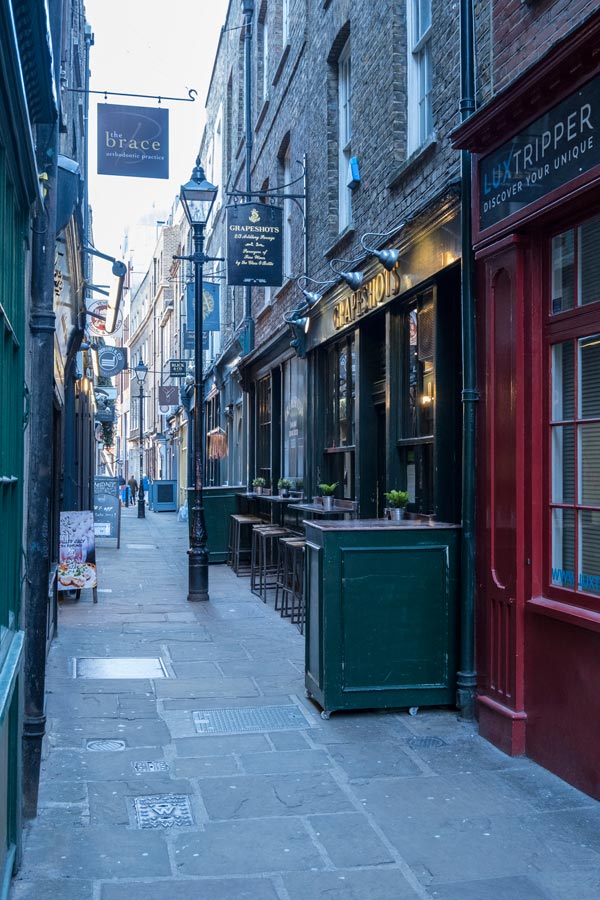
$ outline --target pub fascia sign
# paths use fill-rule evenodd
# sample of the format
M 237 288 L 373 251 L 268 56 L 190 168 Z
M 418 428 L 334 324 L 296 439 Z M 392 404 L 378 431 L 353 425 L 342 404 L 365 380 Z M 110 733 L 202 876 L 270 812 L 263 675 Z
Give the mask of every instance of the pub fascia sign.
M 334 327 L 337 331 L 351 324 L 363 316 L 371 312 L 379 306 L 384 304 L 401 292 L 402 283 L 398 262 L 392 271 L 383 270 L 379 271 L 365 284 L 361 288 L 346 295 L 333 306 L 332 314 Z
M 598 77 L 540 117 L 496 150 L 481 159 L 479 166 L 480 196 L 479 200 L 480 230 L 490 227 L 589 170 L 600 163 L 600 140 L 596 134 L 600 124 L 600 77 Z

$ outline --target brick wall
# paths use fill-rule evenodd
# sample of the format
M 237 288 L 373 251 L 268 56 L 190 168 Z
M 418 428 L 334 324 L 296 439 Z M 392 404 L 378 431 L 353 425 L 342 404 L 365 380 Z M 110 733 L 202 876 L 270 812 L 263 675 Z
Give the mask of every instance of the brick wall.
M 433 0 L 433 114 L 435 137 L 426 150 L 407 162 L 406 123 L 406 4 L 400 0 L 333 0 L 327 5 L 320 0 L 290 0 L 289 46 L 284 47 L 281 38 L 280 3 L 270 0 L 257 6 L 255 32 L 263 15 L 268 23 L 270 40 L 267 104 L 262 102 L 261 64 L 256 58 L 257 41 L 253 41 L 253 186 L 280 184 L 281 152 L 288 142 L 295 177 L 302 171 L 293 163 L 306 155 L 308 186 L 308 258 L 305 272 L 323 282 L 334 277 L 328 263 L 332 256 L 349 259 L 361 255 L 360 237 L 367 232 L 388 232 L 434 196 L 446 182 L 459 176 L 459 155 L 449 147 L 448 133 L 459 123 L 459 12 L 457 3 Z M 239 30 L 223 34 L 207 106 L 208 121 L 204 145 L 220 103 L 232 108 L 224 110 L 225 132 L 235 136 L 225 152 L 222 183 L 244 189 L 243 90 L 243 37 Z M 353 229 L 340 239 L 338 232 L 336 59 L 348 33 L 351 46 L 352 84 L 352 154 L 359 158 L 361 185 L 353 193 Z M 293 309 L 302 297 L 295 282 L 271 291 L 271 304 L 265 306 L 263 291 L 253 290 L 256 347 L 282 326 L 284 312 Z M 296 204 L 292 211 L 292 273 L 298 275 L 305 270 L 303 254 L 303 221 Z M 227 29 L 242 25 L 239 4 L 230 4 Z M 301 193 L 301 181 L 288 190 Z
M 598 10 L 597 0 L 514 0 L 495 0 L 492 5 L 491 24 L 493 39 L 493 65 L 487 73 L 480 72 L 480 77 L 491 76 L 491 89 L 494 93 L 500 91 L 532 64 L 543 56 L 551 47 L 594 12 Z

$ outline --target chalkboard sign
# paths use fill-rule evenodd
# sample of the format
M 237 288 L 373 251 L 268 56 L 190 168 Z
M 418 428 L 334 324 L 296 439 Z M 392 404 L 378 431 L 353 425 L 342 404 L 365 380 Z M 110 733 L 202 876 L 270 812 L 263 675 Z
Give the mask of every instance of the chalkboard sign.
M 117 547 L 120 547 L 120 486 L 118 478 L 97 476 L 94 480 L 94 531 L 96 537 L 108 537 L 117 539 Z

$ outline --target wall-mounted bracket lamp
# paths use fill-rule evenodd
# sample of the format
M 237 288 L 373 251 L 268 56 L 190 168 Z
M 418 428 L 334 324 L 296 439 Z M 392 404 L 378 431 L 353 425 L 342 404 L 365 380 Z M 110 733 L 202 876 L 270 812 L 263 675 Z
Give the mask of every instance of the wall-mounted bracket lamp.
M 116 280 L 111 283 L 108 293 L 108 305 L 105 323 L 105 333 L 112 334 L 115 328 L 122 299 L 125 277 L 127 273 L 127 265 L 123 261 L 92 248 L 83 248 L 83 252 L 106 260 L 112 263 L 112 273 Z M 93 285 L 88 285 L 88 287 L 106 295 L 106 291 Z
M 365 233 L 360 240 L 361 245 L 367 253 L 376 257 L 381 263 L 387 271 L 391 271 L 396 265 L 400 256 L 400 251 L 396 249 L 385 249 L 381 250 L 376 248 L 368 247 L 365 243 L 365 239 L 371 237 L 379 237 L 384 238 L 401 230 L 408 223 L 404 222 L 397 228 L 392 231 L 385 233 Z
M 340 271 L 334 267 L 334 263 L 339 262 L 344 265 L 351 265 L 359 260 L 358 259 L 350 260 L 345 260 L 337 258 L 330 261 L 329 265 L 333 272 L 339 277 L 341 277 L 350 288 L 355 291 L 359 289 L 362 284 L 364 277 L 364 273 L 359 270 L 346 270 Z

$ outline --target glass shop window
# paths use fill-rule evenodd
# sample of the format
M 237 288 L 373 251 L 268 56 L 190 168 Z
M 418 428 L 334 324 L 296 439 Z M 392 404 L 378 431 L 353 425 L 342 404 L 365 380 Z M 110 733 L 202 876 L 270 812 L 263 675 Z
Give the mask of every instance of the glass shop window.
M 556 314 L 591 304 L 600 300 L 600 216 L 597 216 L 567 231 L 555 236 L 552 240 L 552 314 Z
M 583 592 L 600 597 L 600 334 L 554 343 L 551 348 L 551 410 L 550 433 L 551 477 L 550 515 L 551 519 L 551 584 L 578 592 Z
M 354 335 L 351 335 L 329 348 L 327 363 L 327 396 L 328 400 L 326 466 L 319 476 L 321 480 L 331 483 L 338 481 L 341 489 L 338 494 L 346 498 L 354 499 L 355 487 L 355 415 L 356 359 Z
M 271 385 L 271 375 L 259 380 L 256 386 L 256 408 L 257 412 L 256 419 L 257 424 L 256 445 L 256 475 L 265 478 L 268 487 L 272 487 L 271 482 L 271 419 L 272 411 L 271 398 L 272 394 Z
M 431 515 L 434 511 L 434 463 L 435 411 L 435 313 L 433 291 L 428 291 L 407 306 L 403 314 L 402 381 L 400 404 L 401 438 L 397 441 L 405 481 L 401 488 L 408 491 L 410 505 L 418 512 Z
M 305 439 L 305 363 L 295 356 L 283 364 L 283 384 L 282 388 L 283 420 L 282 437 L 283 443 L 282 452 L 282 477 L 302 481 L 304 477 Z

